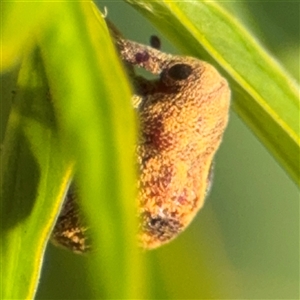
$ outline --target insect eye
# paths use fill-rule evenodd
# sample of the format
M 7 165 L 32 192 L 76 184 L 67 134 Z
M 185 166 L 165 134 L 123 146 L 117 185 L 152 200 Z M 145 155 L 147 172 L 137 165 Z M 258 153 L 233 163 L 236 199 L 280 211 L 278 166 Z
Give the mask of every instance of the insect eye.
M 168 70 L 168 74 L 172 79 L 177 80 L 183 80 L 189 77 L 189 76 L 192 72 L 192 69 L 190 65 L 184 64 L 177 64 L 173 66 Z

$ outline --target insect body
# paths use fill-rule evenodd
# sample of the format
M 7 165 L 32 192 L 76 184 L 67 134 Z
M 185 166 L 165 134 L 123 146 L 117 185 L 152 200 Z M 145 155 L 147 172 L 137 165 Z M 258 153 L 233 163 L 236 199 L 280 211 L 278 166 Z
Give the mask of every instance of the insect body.
M 191 221 L 199 209 L 203 206 L 205 197 L 211 183 L 211 171 L 213 158 L 220 144 L 228 119 L 228 113 L 230 102 L 230 91 L 226 80 L 209 64 L 191 57 L 173 56 L 148 47 L 124 40 L 118 40 L 118 46 L 123 60 L 131 64 L 139 66 L 155 74 L 159 74 L 159 79 L 149 82 L 137 79 L 135 85 L 141 99 L 137 108 L 139 114 L 141 133 L 138 149 L 138 161 L 140 170 L 139 185 L 139 209 L 141 217 L 140 239 L 141 245 L 145 248 L 155 248 L 169 241 L 178 235 Z
M 196 58 L 170 55 L 149 47 L 116 36 L 116 45 L 123 61 L 130 66 L 137 66 L 159 75 L 159 79 L 150 81 L 132 74 L 132 80 L 136 93 L 134 102 L 138 113 L 140 124 L 140 135 L 137 147 L 137 158 L 139 169 L 139 182 L 138 208 L 140 219 L 139 241 L 142 247 L 148 249 L 157 247 L 175 238 L 191 221 L 204 203 L 204 199 L 211 184 L 211 173 L 213 158 L 221 142 L 223 133 L 227 125 L 230 102 L 230 92 L 227 82 L 216 70 L 213 66 Z

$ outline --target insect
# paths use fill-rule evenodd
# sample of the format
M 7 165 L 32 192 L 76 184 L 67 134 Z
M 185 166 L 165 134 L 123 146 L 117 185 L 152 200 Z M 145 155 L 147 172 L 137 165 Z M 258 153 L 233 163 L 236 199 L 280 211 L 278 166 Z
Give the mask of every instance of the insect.
M 203 205 L 211 184 L 213 161 L 214 156 L 221 142 L 223 133 L 227 125 L 230 103 L 230 90 L 227 82 L 217 71 L 213 66 L 196 58 L 166 54 L 157 49 L 130 41 L 122 38 L 119 34 L 112 30 L 119 54 L 124 63 L 128 66 L 135 91 L 133 104 L 139 116 L 140 130 L 139 139 L 137 147 L 137 160 L 139 171 L 139 178 L 138 211 L 140 218 L 140 225 L 138 239 L 141 247 L 148 249 L 156 248 L 172 240 L 186 228 Z M 53 239 L 76 252 L 85 252 L 89 246 L 85 238 L 85 228 L 81 225 L 76 202 L 71 192 L 67 198 L 65 206 L 54 230 Z M 159 76 L 154 80 L 148 80 L 134 74 L 133 65 L 142 68 Z M 73 222 L 73 229 L 66 220 L 69 213 Z M 159 49 L 160 42 L 152 39 L 151 44 L 155 44 Z

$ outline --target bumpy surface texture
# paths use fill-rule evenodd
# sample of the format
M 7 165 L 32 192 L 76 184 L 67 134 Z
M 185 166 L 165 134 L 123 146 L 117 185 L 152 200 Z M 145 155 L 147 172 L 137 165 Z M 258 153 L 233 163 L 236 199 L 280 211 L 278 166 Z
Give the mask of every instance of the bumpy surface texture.
M 197 212 L 203 205 L 206 193 L 210 185 L 210 171 L 214 155 L 220 144 L 228 119 L 228 113 L 230 101 L 230 92 L 226 80 L 209 64 L 194 58 L 169 55 L 148 47 L 124 40 L 119 40 L 118 44 L 122 58 L 128 63 L 142 67 L 155 74 L 159 74 L 159 79 L 147 83 L 143 80 L 136 79 L 136 89 L 141 99 L 137 108 L 140 120 L 140 142 L 138 146 L 138 161 L 140 169 L 139 188 L 139 207 L 141 218 L 140 239 L 141 245 L 145 248 L 154 248 L 176 237 L 191 221 Z
M 206 194 L 211 184 L 211 171 L 213 158 L 221 142 L 223 133 L 227 125 L 230 100 L 230 91 L 226 80 L 209 64 L 194 58 L 170 55 L 149 47 L 116 36 L 116 45 L 123 61 L 130 66 L 130 72 L 136 93 L 133 103 L 138 113 L 140 124 L 140 134 L 137 155 L 139 170 L 139 186 L 138 209 L 140 220 L 139 240 L 142 247 L 149 249 L 157 247 L 173 239 L 191 222 L 197 212 L 203 205 Z M 78 222 L 69 206 L 75 200 L 70 196 L 58 221 L 63 220 L 63 225 L 57 223 L 53 237 L 59 243 L 69 237 L 78 236 L 78 243 L 70 243 L 72 249 L 79 252 L 88 248 L 81 235 L 77 233 Z M 157 80 L 150 81 L 134 75 L 132 66 L 138 66 L 160 76 Z M 69 229 L 64 218 L 68 214 L 73 217 L 73 222 L 77 225 Z M 66 234 L 56 234 L 58 229 L 66 230 Z
M 83 253 L 88 251 L 90 247 L 89 239 L 87 233 L 86 234 L 87 229 L 83 222 L 83 217 L 81 214 L 77 201 L 77 194 L 76 190 L 73 185 L 69 190 L 64 204 L 61 212 L 57 220 L 56 225 L 52 233 L 52 242 L 58 246 L 61 246 L 70 250 L 76 253 Z

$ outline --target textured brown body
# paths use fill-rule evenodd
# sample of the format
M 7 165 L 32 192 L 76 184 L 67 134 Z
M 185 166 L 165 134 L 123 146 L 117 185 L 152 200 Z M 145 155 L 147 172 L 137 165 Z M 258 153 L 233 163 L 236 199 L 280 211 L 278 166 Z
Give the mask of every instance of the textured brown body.
M 131 65 L 135 65 L 143 68 L 154 74 L 159 74 L 159 79 L 150 82 L 139 78 L 135 79 L 135 88 L 140 97 L 137 108 L 140 121 L 140 142 L 138 148 L 138 161 L 140 169 L 139 186 L 139 210 L 141 218 L 140 239 L 142 247 L 150 249 L 157 247 L 171 240 L 187 227 L 204 203 L 206 194 L 211 184 L 211 170 L 214 156 L 221 142 L 223 133 L 227 125 L 230 102 L 230 90 L 226 80 L 209 64 L 194 58 L 169 55 L 152 48 L 117 38 L 117 43 L 122 59 Z
M 133 101 L 140 120 L 140 137 L 137 149 L 139 172 L 139 188 L 138 207 L 140 219 L 139 241 L 142 247 L 149 249 L 157 247 L 173 239 L 189 224 L 204 203 L 205 197 L 211 183 L 211 171 L 213 158 L 221 142 L 223 133 L 227 125 L 230 102 L 230 91 L 226 80 L 209 64 L 194 58 L 169 55 L 155 49 L 123 39 L 116 35 L 116 45 L 123 61 L 128 64 L 136 94 Z M 154 74 L 159 74 L 159 79 L 151 81 L 135 76 L 132 67 L 135 65 L 143 68 Z M 60 234 L 53 237 L 59 243 Z
M 143 218 L 141 240 L 144 247 L 149 248 L 156 247 L 174 237 L 191 221 L 198 210 L 202 207 L 209 182 L 209 174 L 214 154 L 218 148 L 221 141 L 222 135 L 227 123 L 229 103 L 229 90 L 226 82 L 216 71 L 212 66 L 194 59 L 185 59 L 184 63 L 192 67 L 192 72 L 184 86 L 171 80 L 168 85 L 168 74 L 166 79 L 162 78 L 156 83 L 157 91 L 155 89 L 152 95 L 145 96 L 140 108 L 140 114 L 142 141 L 138 148 L 140 168 L 140 208 Z M 164 227 L 164 230 L 156 230 L 160 225 Z M 178 62 L 172 61 L 169 68 Z M 162 88 L 169 91 L 161 92 Z
M 230 94 L 226 81 L 220 76 L 212 66 L 194 59 L 175 59 L 166 66 L 166 71 L 179 62 L 191 66 L 192 70 L 187 80 L 173 82 L 168 75 L 168 71 L 156 83 L 152 94 L 144 97 L 139 109 L 139 113 L 141 125 L 141 143 L 138 148 L 140 171 L 139 187 L 140 191 L 140 208 L 142 219 L 142 225 L 140 239 L 144 248 L 154 248 L 171 239 L 184 229 L 203 205 L 207 189 L 210 184 L 209 174 L 214 155 L 220 144 L 223 132 L 227 124 Z

